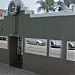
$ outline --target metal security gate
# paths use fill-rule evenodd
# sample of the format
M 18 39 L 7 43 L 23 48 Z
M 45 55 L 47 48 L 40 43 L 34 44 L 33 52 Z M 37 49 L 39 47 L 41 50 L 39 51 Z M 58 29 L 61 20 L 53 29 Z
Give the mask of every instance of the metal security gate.
M 23 59 L 23 41 L 22 37 L 18 37 L 18 41 L 17 48 L 17 62 L 18 66 L 22 67 Z

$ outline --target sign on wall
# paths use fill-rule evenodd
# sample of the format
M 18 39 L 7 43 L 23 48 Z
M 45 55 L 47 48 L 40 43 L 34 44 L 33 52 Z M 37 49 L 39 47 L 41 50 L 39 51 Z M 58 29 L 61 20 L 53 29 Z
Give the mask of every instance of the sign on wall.
M 16 15 L 20 10 L 20 6 L 19 1 L 10 1 L 8 8 L 9 14 L 12 15 Z

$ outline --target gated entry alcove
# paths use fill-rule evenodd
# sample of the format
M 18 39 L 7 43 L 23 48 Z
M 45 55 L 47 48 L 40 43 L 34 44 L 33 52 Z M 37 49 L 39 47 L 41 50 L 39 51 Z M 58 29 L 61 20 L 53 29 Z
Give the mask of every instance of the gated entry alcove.
M 13 43 L 15 44 L 14 42 L 18 42 L 17 40 L 13 42 L 13 41 L 11 43 L 11 40 L 14 40 L 13 38 L 17 39 L 15 38 L 21 37 L 23 39 L 22 43 L 23 51 L 23 55 L 22 68 L 25 69 L 35 72 L 36 72 L 42 75 L 75 75 L 74 68 L 75 70 L 75 61 L 73 60 L 68 60 L 67 57 L 67 43 L 68 41 L 72 41 L 75 42 L 75 16 L 73 11 L 65 12 L 59 13 L 61 12 L 56 13 L 52 13 L 38 14 L 32 14 L 32 11 L 28 11 L 26 7 L 25 10 L 20 10 L 20 12 L 15 15 L 14 16 L 9 14 L 2 19 L 0 19 L 0 26 L 2 29 L 0 32 L 0 36 L 8 36 L 8 49 L 6 49 L 0 48 L 0 62 L 6 63 L 10 65 L 10 64 L 14 62 L 12 60 L 16 59 L 16 54 L 14 54 L 18 52 L 16 52 L 17 51 L 17 47 L 14 47 L 14 46 Z M 25 38 L 34 38 L 38 39 L 42 40 L 40 39 L 45 39 L 47 43 L 46 44 L 46 55 L 41 55 L 33 53 L 29 53 L 24 50 L 26 50 L 25 46 L 26 48 L 26 42 Z M 62 44 L 61 44 L 62 46 L 60 52 L 60 56 L 59 58 L 54 56 L 54 57 L 49 54 L 50 50 L 51 50 L 50 47 L 51 46 L 50 43 L 51 40 L 60 40 Z M 13 51 L 13 55 L 12 53 L 12 50 L 14 50 L 13 48 L 10 47 L 13 47 L 15 48 L 15 52 Z M 17 46 L 17 45 L 18 44 L 14 45 Z M 33 47 L 32 45 L 31 47 Z M 40 47 L 42 47 L 41 45 Z M 73 49 L 72 51 L 74 51 Z M 36 45 L 35 46 L 36 48 Z

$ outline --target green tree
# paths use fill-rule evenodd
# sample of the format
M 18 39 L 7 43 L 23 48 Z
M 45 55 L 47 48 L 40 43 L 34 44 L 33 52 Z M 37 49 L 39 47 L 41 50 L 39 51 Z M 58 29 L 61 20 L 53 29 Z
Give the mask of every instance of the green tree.
M 75 4 L 75 0 L 64 0 L 64 3 L 69 7 L 70 4 L 73 3 Z
M 52 9 L 51 5 L 52 6 L 54 2 L 53 0 L 44 0 L 46 1 L 41 0 L 39 1 L 37 1 L 36 4 L 39 3 L 40 4 L 40 8 L 39 6 L 37 10 L 39 13 L 39 11 L 44 10 L 46 12 L 50 12 L 48 11 Z
M 65 3 L 61 2 L 61 0 L 58 1 L 53 4 L 57 4 L 59 6 L 56 6 L 60 9 L 57 10 L 59 11 L 63 10 L 62 5 Z
M 58 5 L 62 5 L 60 4 L 64 3 L 59 0 L 60 1 L 56 2 Z
M 75 0 L 64 0 L 64 2 L 66 2 L 75 3 Z

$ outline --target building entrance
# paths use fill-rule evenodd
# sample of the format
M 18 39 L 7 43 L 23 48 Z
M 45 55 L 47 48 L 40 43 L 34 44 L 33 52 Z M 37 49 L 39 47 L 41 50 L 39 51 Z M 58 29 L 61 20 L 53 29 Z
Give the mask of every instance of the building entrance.
M 10 65 L 18 68 L 22 68 L 23 58 L 23 46 L 22 48 L 23 44 L 22 46 L 23 41 L 21 37 L 9 37 L 9 63 Z

